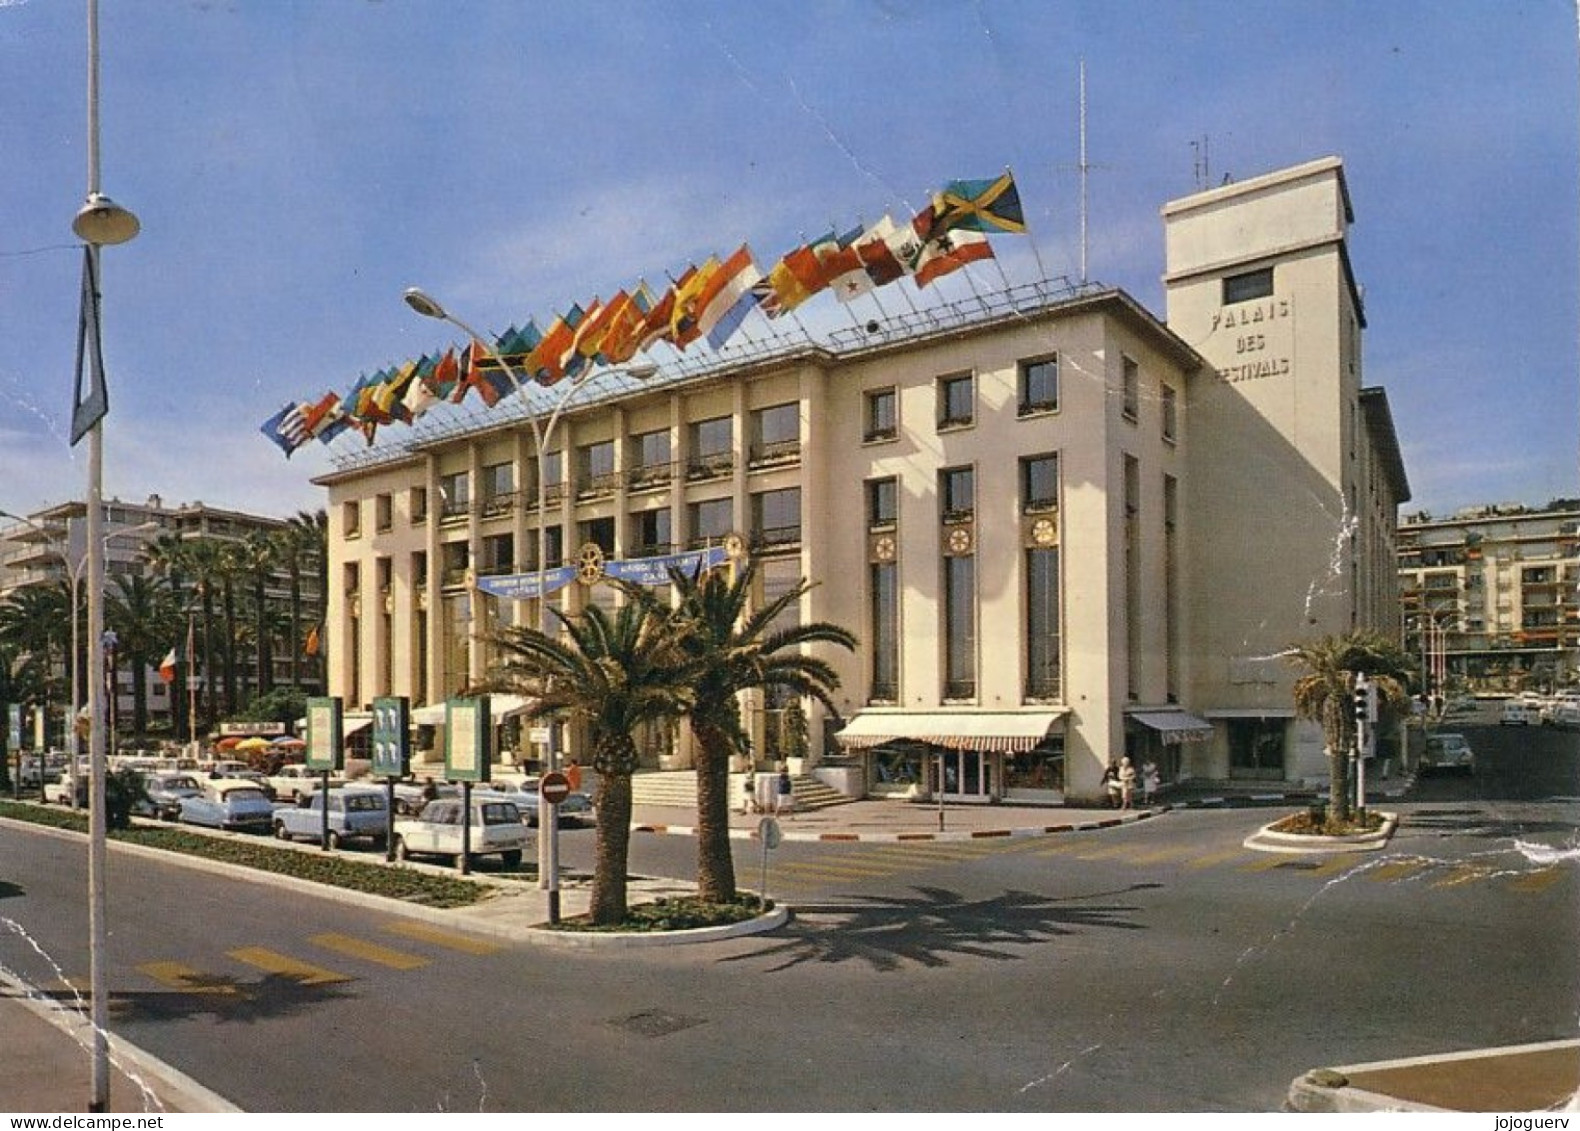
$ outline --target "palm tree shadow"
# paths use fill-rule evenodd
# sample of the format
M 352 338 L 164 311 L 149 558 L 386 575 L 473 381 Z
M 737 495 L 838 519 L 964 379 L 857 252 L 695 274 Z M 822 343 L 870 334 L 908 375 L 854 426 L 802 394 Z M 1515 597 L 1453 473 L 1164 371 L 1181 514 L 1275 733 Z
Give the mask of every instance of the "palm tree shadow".
M 864 962 L 878 972 L 897 972 L 912 964 L 936 969 L 961 956 L 1007 962 L 1018 957 L 1016 948 L 1042 944 L 1088 929 L 1139 930 L 1145 927 L 1135 919 L 1139 906 L 1112 902 L 1086 903 L 1162 886 L 1155 883 L 1135 883 L 1114 891 L 1059 898 L 1021 891 L 1007 891 L 987 899 L 971 900 L 941 887 L 918 887 L 914 897 L 852 896 L 849 902 L 796 906 L 794 919 L 778 931 L 758 937 L 769 945 L 720 960 L 727 962 L 766 958 L 777 960 L 770 973 L 809 963 Z
M 249 1024 L 271 1018 L 299 1014 L 326 1003 L 354 998 L 343 982 L 324 982 L 290 974 L 268 973 L 250 982 L 227 976 L 189 977 L 181 989 L 111 992 L 109 1013 L 114 1022 L 169 1021 L 209 1016 L 222 1023 Z M 47 995 L 65 1008 L 79 1008 L 81 1001 L 70 989 L 52 991 Z

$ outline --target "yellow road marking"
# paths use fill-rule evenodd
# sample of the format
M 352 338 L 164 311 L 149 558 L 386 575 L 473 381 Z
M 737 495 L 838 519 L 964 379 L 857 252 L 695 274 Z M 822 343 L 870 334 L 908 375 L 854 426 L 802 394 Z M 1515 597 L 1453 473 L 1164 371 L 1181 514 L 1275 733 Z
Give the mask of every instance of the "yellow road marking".
M 1173 846 L 1175 847 L 1162 848 L 1139 854 L 1132 858 L 1132 862 L 1140 864 L 1149 863 L 1156 863 L 1188 855 L 1195 851 L 1192 846 Z
M 1126 855 L 1135 851 L 1138 846 L 1128 843 L 1121 845 L 1115 845 L 1076 854 L 1078 859 L 1086 861 L 1106 859 Z
M 1373 882 L 1387 882 L 1416 875 L 1426 868 L 1427 864 L 1421 861 L 1397 861 L 1379 866 L 1364 873 L 1366 879 Z
M 1293 854 L 1275 853 L 1261 854 L 1264 858 L 1239 866 L 1237 870 L 1244 873 L 1256 873 L 1268 871 L 1297 858 Z
M 425 957 L 384 947 L 375 943 L 336 933 L 313 935 L 310 941 L 317 945 L 341 954 L 399 970 L 411 970 L 430 964 L 431 960 Z
M 243 963 L 263 970 L 269 973 L 285 976 L 302 985 L 319 985 L 350 981 L 349 977 L 324 968 L 300 961 L 266 948 L 248 947 L 229 951 L 229 956 Z
M 1206 868 L 1245 856 L 1247 851 L 1239 847 L 1232 849 L 1226 850 L 1197 857 L 1186 864 L 1189 869 L 1196 870 Z
M 171 961 L 156 961 L 137 965 L 136 969 L 163 985 L 184 993 L 236 996 L 240 993 L 239 987 L 231 981 L 208 974 L 182 963 Z
M 1525 892 L 1534 892 L 1544 890 L 1560 880 L 1563 876 L 1563 870 L 1555 866 L 1549 866 L 1527 874 L 1512 882 L 1510 886 L 1513 890 Z
M 1433 888 L 1444 888 L 1456 886 L 1486 878 L 1492 874 L 1492 869 L 1478 866 L 1461 864 L 1454 866 L 1446 877 L 1430 885 Z
M 500 950 L 502 946 L 478 938 L 456 934 L 422 922 L 401 920 L 385 924 L 382 929 L 388 932 L 423 941 L 466 953 L 477 955 L 491 954 Z
M 847 876 L 883 876 L 893 874 L 897 869 L 892 865 L 851 863 L 853 864 L 816 864 L 808 862 L 797 862 L 781 865 L 776 871 L 782 874 Z

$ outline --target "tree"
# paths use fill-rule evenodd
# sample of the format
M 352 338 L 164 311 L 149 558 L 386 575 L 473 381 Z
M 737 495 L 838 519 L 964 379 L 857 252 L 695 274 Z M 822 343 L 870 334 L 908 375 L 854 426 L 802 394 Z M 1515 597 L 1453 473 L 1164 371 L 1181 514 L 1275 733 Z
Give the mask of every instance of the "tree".
M 70 679 L 61 673 L 70 667 L 70 636 L 72 620 L 71 589 L 66 582 L 41 582 L 17 588 L 0 601 L 0 640 L 14 658 L 9 673 L 15 702 L 33 701 L 42 703 L 47 711 L 49 703 L 66 700 Z M 56 656 L 64 660 L 61 671 L 57 671 Z
M 179 632 L 180 618 L 173 595 L 164 581 L 140 575 L 116 575 L 115 585 L 106 602 L 106 622 L 116 634 L 117 642 L 114 657 L 118 664 L 123 662 L 133 675 L 133 733 L 141 737 L 148 728 L 147 673 L 164 655 Z
M 303 624 L 301 582 L 305 566 L 312 568 L 315 574 L 320 602 L 326 601 L 328 592 L 328 513 L 321 509 L 315 512 L 300 511 L 288 521 L 285 536 L 292 550 L 286 560 L 291 580 L 292 677 L 294 686 L 301 686 L 300 657 L 307 655 L 305 645 L 309 630 L 319 628 L 317 622 L 305 628 Z M 310 678 L 319 689 L 327 686 L 324 676 L 325 650 L 324 634 L 319 631 L 317 648 L 311 655 L 316 669 Z
M 1406 703 L 1408 696 L 1405 689 L 1412 662 L 1393 642 L 1375 633 L 1362 630 L 1339 636 L 1328 636 L 1312 643 L 1293 646 L 1287 658 L 1304 670 L 1293 687 L 1293 704 L 1297 717 L 1318 723 L 1322 727 L 1329 766 L 1331 818 L 1342 825 L 1350 820 L 1349 753 L 1355 739 L 1354 676 L 1363 673 L 1379 687 L 1379 698 L 1391 704 Z
M 632 804 L 632 778 L 639 758 L 634 733 L 642 724 L 678 717 L 689 704 L 692 673 L 677 646 L 675 621 L 665 612 L 632 602 L 611 614 L 595 604 L 572 618 L 553 610 L 566 631 L 565 641 L 525 627 L 507 628 L 496 641 L 504 657 L 488 686 L 534 698 L 528 716 L 538 720 L 560 715 L 587 725 L 592 749 L 591 764 L 601 779 L 590 914 L 595 925 L 614 925 L 624 920 L 627 909 L 627 872 Z
M 255 675 L 254 695 L 266 694 L 272 687 L 274 637 L 266 588 L 278 564 L 277 542 L 262 531 L 254 531 L 237 547 L 236 556 L 239 570 L 249 584 L 253 622 L 253 639 Z
M 740 714 L 739 696 L 743 691 L 781 689 L 799 696 L 816 698 L 837 715 L 831 694 L 841 683 L 831 664 L 802 650 L 812 644 L 829 644 L 853 650 L 857 638 L 844 628 L 824 621 L 773 627 L 814 586 L 804 578 L 761 608 L 752 611 L 750 597 L 756 572 L 755 562 L 735 571 L 686 572 L 672 567 L 669 575 L 679 597 L 672 615 L 681 625 L 680 647 L 697 673 L 687 720 L 700 751 L 697 760 L 697 805 L 698 895 L 703 900 L 732 903 L 737 897 L 729 833 L 729 769 L 731 755 L 748 752 L 750 744 Z M 639 600 L 652 610 L 664 609 L 657 595 L 639 589 Z

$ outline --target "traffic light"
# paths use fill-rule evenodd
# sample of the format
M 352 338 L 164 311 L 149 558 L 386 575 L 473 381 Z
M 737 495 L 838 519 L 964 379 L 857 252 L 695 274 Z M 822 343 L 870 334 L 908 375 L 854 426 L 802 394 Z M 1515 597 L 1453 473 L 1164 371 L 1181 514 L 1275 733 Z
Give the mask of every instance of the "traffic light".
M 1355 677 L 1353 697 L 1354 697 L 1354 716 L 1357 723 L 1362 724 L 1372 721 L 1373 687 L 1364 675 L 1358 673 Z

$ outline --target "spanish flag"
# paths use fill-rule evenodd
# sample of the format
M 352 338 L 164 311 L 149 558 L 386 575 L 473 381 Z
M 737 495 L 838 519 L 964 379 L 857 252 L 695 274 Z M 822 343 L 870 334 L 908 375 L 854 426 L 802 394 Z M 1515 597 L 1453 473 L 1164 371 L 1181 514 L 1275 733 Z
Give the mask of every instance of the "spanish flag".
M 304 654 L 309 657 L 315 656 L 319 653 L 320 647 L 320 637 L 319 626 L 315 625 L 311 629 L 307 636 L 304 647 Z

